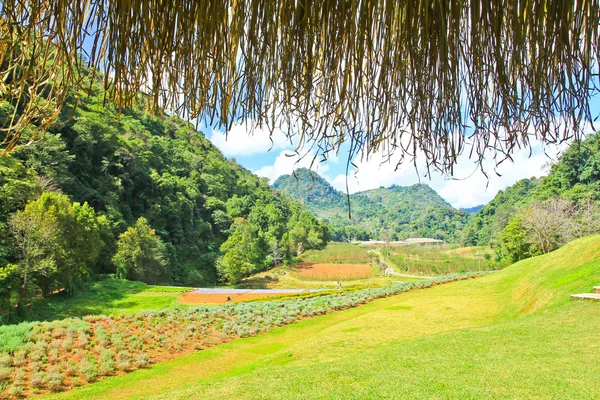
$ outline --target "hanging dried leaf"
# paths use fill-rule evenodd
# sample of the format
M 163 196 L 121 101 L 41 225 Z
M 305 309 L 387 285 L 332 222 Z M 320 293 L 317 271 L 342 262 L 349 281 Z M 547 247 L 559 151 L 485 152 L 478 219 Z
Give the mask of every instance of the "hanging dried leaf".
M 333 0 L 314 2 L 303 0 L 78 0 L 17 0 L 0 2 L 0 101 L 14 105 L 14 117 L 2 128 L 4 152 L 14 148 L 24 127 L 31 123 L 43 129 L 52 122 L 70 90 L 82 86 L 81 54 L 91 68 L 103 72 L 108 97 L 120 107 L 130 106 L 142 92 L 147 94 L 148 105 L 155 111 L 169 109 L 186 118 L 203 120 L 227 128 L 246 118 L 273 129 L 284 125 L 289 135 L 300 134 L 304 143 L 315 143 L 324 158 L 346 141 L 352 144 L 352 152 L 367 155 L 376 151 L 399 152 L 398 159 L 405 160 L 418 152 L 425 153 L 429 167 L 450 173 L 458 155 L 467 147 L 481 159 L 486 152 L 509 154 L 517 148 L 529 146 L 532 136 L 548 144 L 579 137 L 592 117 L 589 105 L 591 95 L 598 92 L 600 0 L 483 0 L 479 1 Z

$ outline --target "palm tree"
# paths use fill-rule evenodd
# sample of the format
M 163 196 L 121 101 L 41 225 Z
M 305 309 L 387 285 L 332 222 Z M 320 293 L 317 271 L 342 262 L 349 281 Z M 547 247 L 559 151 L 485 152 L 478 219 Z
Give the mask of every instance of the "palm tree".
M 323 157 L 348 142 L 352 155 L 380 151 L 399 154 L 397 160 L 404 161 L 418 151 L 425 154 L 429 167 L 450 173 L 458 155 L 467 148 L 480 160 L 486 152 L 509 156 L 518 147 L 528 147 L 533 136 L 546 144 L 579 137 L 592 119 L 590 96 L 598 91 L 598 63 L 600 59 L 600 0 L 321 0 L 180 0 L 160 1 L 138 0 L 10 0 L 0 2 L 0 118 L 4 152 L 16 147 L 24 127 L 32 122 L 43 129 L 52 123 L 67 95 L 90 84 L 82 68 L 84 60 L 94 73 L 103 73 L 105 91 L 118 107 L 129 107 L 143 91 L 148 106 L 156 111 L 167 109 L 185 118 L 204 120 L 228 129 L 235 122 L 251 119 L 257 125 L 282 128 L 301 145 L 316 144 Z

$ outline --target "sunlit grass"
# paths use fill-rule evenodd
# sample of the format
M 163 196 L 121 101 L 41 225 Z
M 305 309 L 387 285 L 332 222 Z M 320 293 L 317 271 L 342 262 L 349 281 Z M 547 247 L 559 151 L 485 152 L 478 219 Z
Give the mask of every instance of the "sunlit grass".
M 600 352 L 600 303 L 569 301 L 569 294 L 590 290 L 593 285 L 600 282 L 600 236 L 594 236 L 574 242 L 551 254 L 523 261 L 495 274 L 472 280 L 458 282 L 378 300 L 361 307 L 304 321 L 255 337 L 234 341 L 222 346 L 178 358 L 126 376 L 113 378 L 62 394 L 61 398 L 282 398 L 544 398 L 595 398 L 599 396 Z

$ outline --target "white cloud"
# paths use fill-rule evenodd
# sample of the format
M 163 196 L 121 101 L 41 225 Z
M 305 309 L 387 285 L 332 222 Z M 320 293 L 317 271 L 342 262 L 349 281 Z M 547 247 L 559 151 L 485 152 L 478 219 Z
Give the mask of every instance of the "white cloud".
M 278 150 L 288 148 L 292 146 L 283 131 L 276 128 L 271 136 L 268 129 L 258 127 L 252 120 L 245 123 L 233 125 L 231 130 L 227 134 L 216 130 L 212 130 L 209 140 L 222 151 L 225 156 L 230 157 L 243 155 L 245 156 L 264 153 L 270 150 Z
M 546 155 L 541 144 L 533 143 L 531 152 L 526 149 L 516 151 L 512 156 L 513 161 L 506 161 L 496 168 L 493 160 L 485 160 L 483 166 L 488 176 L 487 178 L 467 157 L 461 157 L 455 171 L 453 180 L 446 180 L 443 185 L 435 187 L 439 194 L 455 207 L 470 207 L 488 202 L 497 194 L 499 190 L 503 190 L 524 178 L 539 177 L 546 175 L 548 171 L 546 167 L 549 162 L 556 160 L 559 155 L 567 146 L 556 146 L 546 147 Z
M 329 181 L 337 189 L 345 193 L 347 183 L 349 192 L 353 193 L 380 187 L 388 187 L 393 184 L 406 186 L 421 182 L 429 185 L 455 207 L 470 207 L 489 202 L 499 190 L 503 190 L 522 178 L 538 177 L 546 174 L 545 165 L 556 158 L 568 145 L 544 147 L 538 142 L 531 141 L 532 150 L 527 149 L 517 150 L 512 154 L 513 162 L 507 160 L 497 167 L 490 152 L 482 165 L 488 176 L 483 174 L 473 160 L 469 160 L 467 151 L 460 156 L 458 164 L 455 166 L 453 179 L 433 171 L 430 179 L 425 176 L 426 171 L 423 154 L 417 156 L 417 169 L 410 159 L 397 166 L 394 157 L 390 160 L 383 151 L 372 154 L 366 159 L 355 158 L 354 163 L 359 169 L 352 169 L 348 175 L 340 174 L 332 178 L 326 175 L 330 167 L 326 164 L 320 164 L 318 157 L 311 168 Z M 302 157 L 291 151 L 294 147 L 281 129 L 276 129 L 270 137 L 268 129 L 257 127 L 252 120 L 246 123 L 234 125 L 226 137 L 225 133 L 213 130 L 209 139 L 227 156 L 245 156 L 262 154 L 270 150 L 281 151 L 272 165 L 268 165 L 254 171 L 257 175 L 269 178 L 271 183 L 281 175 L 290 174 L 296 169 L 304 167 L 309 169 L 316 153 L 311 149 Z M 339 164 L 338 154 L 329 153 L 327 163 L 331 165 Z M 345 160 L 345 154 L 340 154 L 340 159 Z M 408 140 L 406 135 L 400 141 Z
M 325 174 L 330 167 L 326 164 L 320 164 L 318 158 L 314 160 L 314 163 L 311 169 L 311 165 L 315 156 L 315 152 L 311 151 L 304 153 L 297 154 L 290 151 L 282 151 L 277 157 L 273 165 L 266 166 L 254 171 L 256 175 L 269 178 L 270 182 L 273 183 L 280 175 L 290 174 L 295 170 L 299 168 L 309 168 L 316 172 L 325 178 L 329 180 Z
M 458 163 L 454 170 L 454 178 L 450 179 L 442 174 L 432 172 L 431 178 L 424 177 L 426 171 L 423 157 L 418 157 L 417 168 L 410 160 L 397 167 L 395 163 L 390 161 L 381 153 L 371 155 L 368 160 L 355 160 L 358 169 L 349 173 L 348 177 L 342 174 L 335 177 L 331 182 L 336 189 L 346 192 L 346 178 L 348 182 L 348 189 L 350 193 L 382 187 L 388 187 L 394 184 L 402 186 L 412 185 L 419 182 L 427 184 L 435 190 L 444 198 L 455 207 L 470 207 L 489 202 L 500 191 L 524 178 L 539 177 L 546 174 L 545 165 L 556 158 L 567 146 L 554 147 L 544 147 L 538 143 L 532 143 L 532 153 L 527 149 L 519 150 L 512 154 L 513 162 L 507 160 L 495 168 L 495 161 L 489 158 L 484 161 L 483 168 L 489 177 L 486 178 L 474 161 L 469 159 L 466 152 L 459 157 Z

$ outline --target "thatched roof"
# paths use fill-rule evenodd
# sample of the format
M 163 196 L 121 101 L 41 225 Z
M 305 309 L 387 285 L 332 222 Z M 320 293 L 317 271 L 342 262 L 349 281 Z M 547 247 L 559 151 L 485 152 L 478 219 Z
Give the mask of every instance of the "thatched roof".
M 227 128 L 234 122 L 249 119 L 272 128 L 282 126 L 291 134 L 299 134 L 295 142 L 316 144 L 321 154 L 338 149 L 342 142 L 349 142 L 353 151 L 398 150 L 396 160 L 422 150 L 433 167 L 449 172 L 459 152 L 466 149 L 481 157 L 486 151 L 502 154 L 528 144 L 532 134 L 547 144 L 580 135 L 591 117 L 589 107 L 590 94 L 598 92 L 600 0 L 482 0 L 478 1 L 326 0 L 319 1 L 299 0 L 14 0 L 1 2 L 0 37 L 0 71 L 6 79 L 0 89 L 0 100 L 26 99 L 22 118 L 4 126 L 4 149 L 11 147 L 25 124 L 32 121 L 43 126 L 52 121 L 68 87 L 81 84 L 77 54 L 83 53 L 88 64 L 103 71 L 110 99 L 120 106 L 129 106 L 142 90 L 147 93 L 150 107 L 171 110 L 186 118 L 200 118 Z

